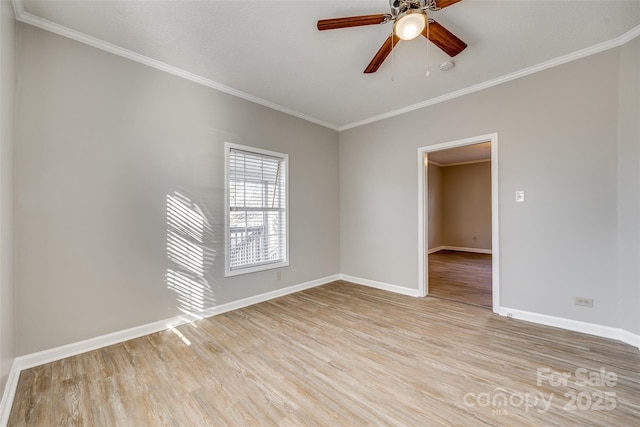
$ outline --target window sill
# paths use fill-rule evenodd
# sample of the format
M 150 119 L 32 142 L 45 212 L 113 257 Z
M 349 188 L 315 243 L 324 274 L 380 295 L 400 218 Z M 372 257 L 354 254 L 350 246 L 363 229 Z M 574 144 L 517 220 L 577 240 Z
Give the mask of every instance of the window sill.
M 281 262 L 267 263 L 250 267 L 242 268 L 238 268 L 233 270 L 227 269 L 225 273 L 225 277 L 231 277 L 246 274 L 258 272 L 268 270 L 290 266 L 288 260 L 286 260 Z

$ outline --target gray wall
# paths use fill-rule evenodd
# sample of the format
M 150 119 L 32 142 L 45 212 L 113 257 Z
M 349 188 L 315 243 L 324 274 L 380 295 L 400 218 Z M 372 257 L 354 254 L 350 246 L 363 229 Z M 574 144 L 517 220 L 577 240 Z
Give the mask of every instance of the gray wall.
M 444 245 L 443 234 L 443 184 L 442 182 L 443 168 L 439 166 L 430 163 L 427 167 L 428 179 L 427 178 L 428 188 L 428 214 L 429 218 L 428 241 L 428 248 L 433 249 Z
M 620 52 L 620 72 L 619 81 L 620 95 L 619 102 L 620 120 L 619 151 L 618 155 L 619 169 L 619 291 L 621 326 L 633 333 L 640 334 L 640 169 L 640 38 L 636 38 L 624 46 Z
M 500 265 L 501 304 L 506 307 L 611 326 L 619 326 L 618 265 L 618 113 L 620 48 L 607 51 L 472 94 L 382 121 L 340 132 L 341 273 L 413 289 L 418 289 L 418 171 L 416 165 L 418 147 L 498 132 Z M 575 307 L 574 296 L 594 298 L 594 308 Z M 526 202 L 515 204 L 514 190 L 526 190 Z M 415 123 L 420 123 L 421 132 L 415 132 Z
M 336 132 L 23 24 L 18 24 L 18 66 L 21 87 L 18 95 L 16 161 L 16 267 L 18 354 L 26 354 L 179 315 L 182 307 L 175 292 L 168 288 L 166 274 L 173 265 L 167 259 L 167 197 L 179 192 L 201 210 L 211 226 L 203 244 L 206 261 L 205 308 L 339 273 L 339 248 L 338 137 Z M 224 278 L 224 141 L 259 147 L 290 154 L 290 267 L 282 269 L 282 280 L 277 282 L 275 270 Z
M 451 101 L 340 133 L 309 123 L 22 24 L 18 24 L 18 97 L 15 157 L 15 186 L 11 186 L 12 137 L 6 135 L 14 116 L 6 94 L 13 91 L 11 70 L 7 71 L 7 59 L 13 56 L 11 19 L 4 19 L 7 2 L 3 2 L 2 61 L 1 241 L 2 382 L 12 357 L 175 316 L 184 308 L 167 284 L 167 197 L 179 192 L 201 210 L 212 227 L 202 247 L 207 254 L 206 305 L 212 306 L 338 273 L 417 289 L 417 147 L 493 132 L 499 132 L 501 294 L 503 306 L 628 329 L 640 334 L 638 266 L 640 259 L 640 185 L 638 56 L 639 38 L 624 46 Z M 282 270 L 281 282 L 272 270 L 228 279 L 223 276 L 223 146 L 224 140 L 289 153 L 291 165 L 291 267 Z M 11 233 L 14 188 L 16 305 L 12 306 Z M 595 298 L 593 309 L 573 306 L 575 295 Z M 526 189 L 527 202 L 515 205 L 512 192 Z M 417 121 L 426 132 L 411 132 Z
M 447 166 L 443 167 L 430 163 L 427 168 L 428 178 L 428 248 L 432 249 L 444 246 L 448 246 L 481 249 L 492 249 L 491 220 L 491 162 L 486 162 L 472 164 Z
M 492 239 L 491 228 L 492 224 L 491 199 L 491 162 L 486 162 L 472 164 L 448 166 L 443 168 L 442 175 L 443 210 L 442 215 L 443 241 L 445 246 L 484 249 L 492 249 Z M 431 222 L 428 226 L 431 230 Z
M 14 113 L 15 75 L 14 69 L 15 45 L 15 23 L 13 10 L 10 2 L 2 1 L 0 5 L 0 153 L 0 396 L 2 396 L 6 383 L 7 377 L 15 356 L 14 301 L 13 256 L 13 207 L 14 188 L 13 175 Z

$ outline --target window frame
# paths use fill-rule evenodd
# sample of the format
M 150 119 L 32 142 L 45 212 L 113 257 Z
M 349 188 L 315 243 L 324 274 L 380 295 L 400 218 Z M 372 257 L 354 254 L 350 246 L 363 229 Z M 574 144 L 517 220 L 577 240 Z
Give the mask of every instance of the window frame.
M 225 173 L 224 177 L 225 193 L 225 201 L 224 205 L 225 209 L 225 277 L 230 277 L 245 274 L 274 269 L 289 266 L 289 223 L 290 219 L 289 204 L 289 163 L 288 154 L 263 149 L 229 142 L 225 142 Z M 230 261 L 230 244 L 231 240 L 230 215 L 230 156 L 233 149 L 270 157 L 281 159 L 284 171 L 284 193 L 285 201 L 284 205 L 285 220 L 284 231 L 285 235 L 283 240 L 284 244 L 284 260 L 245 267 L 239 267 L 231 270 Z

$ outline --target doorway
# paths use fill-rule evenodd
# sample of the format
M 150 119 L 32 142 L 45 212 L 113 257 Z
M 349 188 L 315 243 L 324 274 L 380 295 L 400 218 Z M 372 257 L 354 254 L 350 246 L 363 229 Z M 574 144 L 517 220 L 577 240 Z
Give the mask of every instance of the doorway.
M 421 295 L 432 294 L 439 297 L 492 308 L 497 313 L 499 306 L 498 193 L 497 134 L 489 134 L 420 148 L 419 153 L 419 235 L 420 253 L 419 274 Z M 446 204 L 443 195 L 447 191 Z

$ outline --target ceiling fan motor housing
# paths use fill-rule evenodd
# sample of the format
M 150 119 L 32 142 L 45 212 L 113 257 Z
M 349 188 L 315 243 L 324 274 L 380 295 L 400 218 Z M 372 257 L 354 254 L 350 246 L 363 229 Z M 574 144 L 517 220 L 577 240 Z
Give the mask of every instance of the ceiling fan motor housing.
M 389 0 L 390 7 L 393 18 L 397 18 L 406 12 L 410 10 L 423 10 L 429 8 L 428 0 Z

